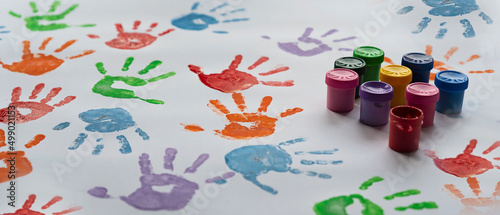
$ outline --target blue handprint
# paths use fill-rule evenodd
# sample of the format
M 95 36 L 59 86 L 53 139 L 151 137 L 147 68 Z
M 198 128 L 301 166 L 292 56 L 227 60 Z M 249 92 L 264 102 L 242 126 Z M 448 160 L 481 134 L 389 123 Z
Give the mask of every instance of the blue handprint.
M 460 16 L 468 14 L 479 10 L 479 6 L 477 5 L 475 0 L 449 0 L 445 1 L 441 0 L 422 0 L 422 2 L 428 6 L 432 7 L 428 13 L 433 16 L 452 17 Z M 468 19 L 461 19 L 460 22 L 464 29 L 463 35 L 467 38 L 471 38 L 475 36 L 475 32 L 472 25 Z M 421 21 L 418 25 L 416 30 L 412 31 L 412 33 L 417 34 L 421 32 L 426 28 L 427 28 L 432 19 L 428 17 L 423 17 Z M 441 27 L 438 31 L 436 38 L 441 39 L 444 37 L 448 30 L 445 26 L 447 22 L 443 22 L 439 24 Z M 397 13 L 400 14 L 405 14 L 411 12 L 414 8 L 414 6 L 407 6 L 400 9 Z M 492 24 L 493 22 L 491 18 L 483 12 L 479 12 L 479 16 L 488 24 Z
M 211 25 L 222 23 L 237 22 L 242 21 L 246 21 L 250 20 L 247 18 L 225 19 L 220 21 L 214 16 L 219 16 L 222 18 L 230 14 L 235 14 L 233 13 L 245 11 L 244 7 L 239 9 L 229 10 L 228 12 L 224 12 L 230 4 L 224 3 L 214 8 L 208 9 L 208 14 L 198 13 L 197 12 L 200 2 L 195 2 L 191 8 L 191 13 L 182 16 L 174 19 L 170 22 L 176 27 L 187 30 L 193 30 L 198 31 L 206 29 Z M 226 31 L 212 31 L 215 33 L 229 33 Z
M 10 33 L 10 31 L 6 30 L 1 30 L 2 29 L 6 28 L 4 27 L 6 26 L 0 26 L 0 32 L 0 34 Z M 0 38 L 1 41 L 3 39 L 1 38 Z
M 269 186 L 261 184 L 257 178 L 260 175 L 266 174 L 271 171 L 280 172 L 289 172 L 295 174 L 304 174 L 315 177 L 316 176 L 327 180 L 333 176 L 327 174 L 310 171 L 304 171 L 291 168 L 292 162 L 292 156 L 280 147 L 306 141 L 303 137 L 280 143 L 278 146 L 274 145 L 256 145 L 240 147 L 226 154 L 225 159 L 226 163 L 230 169 L 238 173 L 242 174 L 244 178 L 266 191 L 272 194 L 277 194 L 277 190 Z M 303 165 L 315 165 L 342 164 L 342 160 L 312 160 L 302 159 L 300 163 Z M 299 151 L 295 152 L 295 155 L 330 155 L 339 150 L 336 149 L 331 150 L 309 151 L 311 152 Z M 220 177 L 215 177 L 220 180 L 207 180 L 208 183 L 213 182 L 220 184 L 225 182 L 225 179 L 232 177 L 235 174 L 227 173 Z
M 125 130 L 132 127 L 136 127 L 136 124 L 129 112 L 121 108 L 103 108 L 101 109 L 94 109 L 83 112 L 78 115 L 80 119 L 88 124 L 84 129 L 90 132 L 109 133 Z M 116 137 L 121 145 L 119 151 L 123 154 L 131 153 L 132 149 L 127 139 L 124 135 L 117 135 Z M 75 140 L 72 146 L 67 148 L 73 151 L 81 146 L 89 135 L 85 133 L 80 133 L 79 136 Z M 145 140 L 149 140 L 149 136 L 144 131 L 137 127 L 135 132 Z M 101 144 L 99 144 L 94 147 L 93 155 L 98 155 L 105 146 Z M 67 127 L 70 124 L 66 122 L 54 127 L 54 130 L 61 130 Z M 101 142 L 103 138 L 99 138 L 96 142 Z

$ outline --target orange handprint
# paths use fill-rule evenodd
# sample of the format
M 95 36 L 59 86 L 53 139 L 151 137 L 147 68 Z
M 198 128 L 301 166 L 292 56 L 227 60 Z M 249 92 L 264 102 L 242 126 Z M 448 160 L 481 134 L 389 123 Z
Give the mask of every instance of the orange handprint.
M 500 182 L 497 183 L 495 190 L 490 197 L 479 197 L 479 194 L 482 192 L 480 188 L 479 182 L 474 178 L 467 180 L 472 191 L 475 197 L 467 197 L 453 184 L 445 184 L 443 190 L 443 191 L 447 192 L 450 196 L 458 198 L 464 207 L 466 208 L 462 209 L 460 214 L 496 214 L 500 209 L 500 199 L 496 199 L 500 194 Z
M 54 70 L 64 63 L 65 61 L 50 54 L 46 55 L 42 53 L 37 53 L 33 54 L 30 49 L 30 41 L 25 40 L 23 43 L 23 50 L 22 61 L 18 62 L 15 62 L 10 65 L 4 63 L 0 60 L 0 64 L 4 68 L 10 71 L 15 72 L 36 76 L 42 75 L 46 73 Z M 57 53 L 61 52 L 76 42 L 76 40 L 70 40 L 65 43 L 59 48 L 53 51 Z M 81 57 L 87 55 L 92 54 L 95 50 L 84 50 L 81 54 L 65 58 L 69 59 L 73 59 Z M 46 46 L 49 44 L 53 37 L 47 37 L 42 43 L 38 49 L 41 51 L 45 50 Z
M 39 118 L 44 116 L 50 112 L 56 107 L 59 107 L 69 103 L 77 97 L 74 96 L 68 96 L 59 102 L 51 106 L 47 104 L 54 97 L 58 95 L 62 88 L 59 87 L 53 88 L 51 90 L 44 99 L 40 100 L 40 102 L 30 101 L 19 101 L 22 91 L 21 87 L 17 87 L 13 89 L 12 94 L 11 103 L 8 105 L 16 107 L 15 112 L 15 123 L 23 123 L 38 119 Z M 38 94 L 42 91 L 45 85 L 44 83 L 39 83 L 41 84 L 36 85 L 29 98 L 30 99 L 36 99 Z M 8 107 L 4 107 L 6 108 L 0 109 L 0 122 L 4 123 L 8 123 L 9 119 L 8 118 Z M 18 109 L 26 109 L 30 110 L 30 113 L 25 115 L 21 114 Z
M 272 96 L 267 96 L 263 98 L 257 112 L 251 113 L 243 112 L 247 109 L 244 98 L 240 93 L 233 93 L 232 96 L 234 101 L 241 113 L 232 113 L 218 100 L 210 100 L 209 107 L 215 112 L 224 116 L 230 122 L 221 130 L 214 130 L 215 134 L 227 139 L 240 139 L 247 140 L 271 135 L 274 133 L 276 124 L 279 118 L 283 118 L 297 113 L 304 110 L 298 107 L 286 110 L 276 117 L 272 117 L 265 115 L 266 111 L 272 100 Z M 186 130 L 196 132 L 205 130 L 197 125 L 183 125 Z M 242 124 L 250 124 L 250 126 L 246 126 Z
M 9 151 L 4 151 L 0 152 L 0 161 L 6 164 L 7 167 L 0 167 L 0 183 L 6 182 L 26 175 L 32 172 L 33 169 L 31 163 L 25 156 L 25 151 L 13 151 L 13 145 L 10 144 L 16 141 L 9 138 L 6 144 L 5 134 L 4 130 L 0 129 L 0 148 L 9 145 Z M 27 148 L 30 148 L 39 144 L 45 137 L 43 134 L 38 134 L 24 146 Z
M 36 211 L 32 210 L 31 208 L 35 202 L 36 198 L 36 194 L 31 194 L 20 209 L 17 210 L 13 213 L 6 213 L 2 215 L 44 215 L 46 214 Z M 81 210 L 83 208 L 80 206 L 74 206 L 59 212 L 50 213 L 53 215 L 62 215 L 71 213 L 77 211 Z M 61 196 L 55 196 L 44 205 L 40 208 L 43 210 L 49 209 L 50 207 L 63 199 Z

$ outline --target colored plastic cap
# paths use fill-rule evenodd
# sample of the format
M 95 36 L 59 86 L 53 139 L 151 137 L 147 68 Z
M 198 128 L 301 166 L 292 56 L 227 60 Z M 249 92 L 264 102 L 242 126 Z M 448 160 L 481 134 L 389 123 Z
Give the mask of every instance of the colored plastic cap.
M 380 49 L 375 47 L 369 46 L 362 46 L 354 49 L 353 53 L 353 57 L 355 57 L 362 58 L 366 63 L 370 65 L 375 64 L 381 64 L 384 60 L 384 52 Z
M 463 91 L 467 89 L 469 80 L 468 76 L 458 71 L 447 70 L 445 71 L 441 71 L 436 74 L 434 83 L 439 89 L 449 91 Z
M 366 69 L 366 64 L 364 60 L 360 58 L 354 57 L 344 57 L 337 59 L 334 64 L 334 67 L 337 68 L 341 68 L 350 69 L 358 73 L 358 75 L 362 75 L 365 73 Z
M 360 90 L 359 94 L 361 98 L 369 101 L 378 102 L 383 102 L 390 101 L 393 97 L 393 91 L 394 91 L 392 86 L 384 82 L 376 81 L 369 81 L 364 83 L 360 86 Z
M 435 86 L 431 84 L 419 82 L 410 84 L 406 87 L 405 98 L 409 101 L 420 104 L 431 104 L 436 103 L 439 99 L 439 89 Z
M 402 61 L 401 65 L 405 66 L 411 69 L 412 70 L 416 70 L 429 71 L 433 69 L 434 63 L 434 59 L 429 55 L 422 53 L 407 53 L 402 57 Z
M 381 81 L 388 83 L 392 85 L 405 85 L 411 82 L 412 78 L 412 74 L 411 70 L 407 67 L 399 65 L 386 65 L 380 69 L 379 77 Z
M 326 84 L 331 87 L 342 89 L 348 89 L 355 88 L 358 84 L 359 77 L 357 73 L 349 69 L 338 68 L 328 71 L 326 74 Z

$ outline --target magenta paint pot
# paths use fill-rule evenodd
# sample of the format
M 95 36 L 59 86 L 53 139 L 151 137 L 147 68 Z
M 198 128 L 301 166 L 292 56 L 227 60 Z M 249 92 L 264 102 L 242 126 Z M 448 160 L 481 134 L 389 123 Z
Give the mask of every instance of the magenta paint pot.
M 360 90 L 359 94 L 361 98 L 360 117 L 360 122 L 370 126 L 381 126 L 387 124 L 388 120 L 389 120 L 390 104 L 393 97 L 394 91 L 391 85 L 384 82 L 376 81 L 369 81 L 364 83 L 360 86 Z
M 439 89 L 435 86 L 431 84 L 425 83 L 417 82 L 411 84 L 406 87 L 405 97 L 407 101 L 405 105 L 417 107 L 422 110 L 424 116 L 423 121 L 422 127 L 428 127 L 433 125 L 434 118 L 436 105 L 439 99 Z
M 355 71 L 341 68 L 337 68 L 327 72 L 325 81 L 327 85 L 327 107 L 330 111 L 342 113 L 343 112 L 350 112 L 354 108 L 355 92 L 356 87 L 359 81 L 359 76 Z

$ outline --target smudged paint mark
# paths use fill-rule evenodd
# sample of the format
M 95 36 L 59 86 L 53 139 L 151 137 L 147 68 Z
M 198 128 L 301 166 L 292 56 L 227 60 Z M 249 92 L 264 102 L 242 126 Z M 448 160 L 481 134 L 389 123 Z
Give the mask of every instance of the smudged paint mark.
M 391 195 L 385 196 L 384 199 L 389 200 L 391 200 L 397 197 L 405 197 L 413 195 L 417 195 L 421 193 L 421 191 L 416 189 L 409 189 L 411 190 L 407 190 L 395 193 Z
M 301 162 L 300 163 L 304 165 L 326 165 L 330 164 L 335 165 L 341 164 L 344 162 L 340 160 L 331 161 L 325 160 L 301 160 Z
M 332 150 L 328 150 L 312 151 L 307 151 L 309 152 L 303 151 L 298 151 L 293 154 L 297 155 L 305 155 L 309 154 L 316 155 L 329 155 L 333 154 L 338 151 L 338 149 L 334 149 Z
M 30 41 L 26 40 L 23 43 L 23 50 L 22 61 L 14 62 L 10 65 L 0 61 L 0 65 L 4 68 L 12 72 L 16 72 L 30 75 L 37 76 L 45 74 L 54 70 L 64 63 L 65 61 L 50 54 L 47 55 L 42 53 L 32 53 L 30 49 Z M 54 51 L 56 53 L 60 52 L 64 50 L 77 41 L 75 40 L 70 40 Z M 86 50 L 82 53 L 74 56 L 66 57 L 68 59 L 73 59 L 85 56 L 93 53 L 95 50 Z M 44 50 L 46 45 L 49 43 L 52 38 L 48 36 L 39 48 L 40 51 Z
M 404 7 L 398 10 L 396 13 L 401 15 L 402 14 L 406 14 L 410 12 L 414 9 L 414 6 L 408 6 Z
M 164 166 L 163 164 L 164 169 L 171 170 L 173 170 L 173 162 L 175 159 L 176 153 L 177 155 L 177 150 L 173 148 L 168 148 L 165 150 L 164 161 Z
M 53 127 L 53 130 L 58 130 L 56 131 L 63 130 L 68 127 L 70 126 L 70 122 L 63 122 Z
M 378 182 L 383 181 L 383 178 L 382 178 L 378 176 L 375 176 L 362 183 L 362 185 L 358 188 L 361 190 L 366 190 L 375 183 Z
M 298 37 L 297 42 L 278 42 L 278 47 L 282 50 L 288 53 L 303 57 L 308 57 L 313 56 L 329 51 L 333 50 L 332 48 L 324 43 L 320 40 L 315 38 L 309 37 L 314 29 L 308 26 L 300 37 Z M 307 44 L 315 44 L 317 47 L 305 50 L 299 47 L 299 42 Z M 352 36 L 344 38 L 338 39 L 333 40 L 334 43 L 337 43 L 356 39 L 358 37 Z M 331 29 L 322 35 L 321 38 L 324 38 L 339 31 L 336 29 Z M 348 48 L 338 48 L 339 51 L 348 50 L 346 49 L 353 50 Z
M 4 34 L 9 33 L 11 32 L 7 30 L 0 30 L 0 34 Z M 4 26 L 0 26 L 0 29 L 4 29 L 6 27 Z M 1 38 L 0 38 L 1 41 L 3 39 Z
M 229 4 L 225 3 L 212 8 L 205 12 L 198 12 L 200 4 L 199 2 L 195 2 L 191 8 L 191 12 L 171 20 L 172 25 L 185 30 L 190 30 L 199 31 L 207 29 L 211 25 L 215 25 L 221 23 L 240 22 L 249 20 L 249 18 L 231 18 L 224 20 L 220 21 L 214 18 L 218 16 L 225 17 L 228 15 L 233 15 L 239 12 L 245 12 L 245 8 L 241 8 L 229 11 L 229 13 L 219 12 L 217 11 L 226 11 L 223 9 L 229 6 Z M 227 34 L 227 31 L 222 31 L 218 30 L 212 32 L 222 34 Z
M 95 84 L 92 89 L 93 92 L 107 97 L 117 98 L 124 99 L 137 99 L 153 104 L 164 104 L 164 101 L 159 100 L 155 99 L 147 99 L 137 96 L 135 91 L 127 89 L 114 88 L 112 85 L 117 82 L 121 82 L 129 86 L 134 87 L 142 87 L 147 85 L 150 83 L 158 81 L 175 75 L 175 72 L 171 72 L 157 76 L 153 78 L 146 79 L 142 79 L 137 77 L 123 76 L 116 76 L 104 75 L 108 72 L 104 68 L 103 64 L 103 62 L 96 63 L 96 69 L 105 76 Z M 153 61 L 147 66 L 138 72 L 139 75 L 147 74 L 150 70 L 155 68 L 161 64 L 161 61 Z M 127 58 L 123 67 L 121 71 L 128 71 L 130 65 L 134 59 L 133 57 Z
M 475 0 L 455 0 L 451 1 L 433 0 L 422 0 L 422 2 L 428 6 L 432 7 L 428 13 L 434 16 L 451 17 L 462 16 L 479 10 L 479 6 L 477 5 Z M 475 34 L 471 23 L 466 19 L 459 20 L 465 29 L 463 35 L 467 38 L 471 38 L 475 36 Z M 411 33 L 417 34 L 421 32 L 427 27 L 431 20 L 430 18 L 424 17 L 417 27 L 418 28 Z M 406 14 L 412 11 L 414 7 L 412 6 L 407 6 L 402 8 L 395 13 L 400 14 Z M 492 24 L 493 22 L 490 17 L 485 14 L 484 12 L 480 12 L 479 15 L 487 24 Z M 441 28 L 436 36 L 436 39 L 442 39 L 447 31 L 447 28 Z M 443 26 L 443 23 L 440 24 Z
M 194 173 L 198 170 L 196 169 L 201 166 L 209 157 L 209 155 L 205 153 L 203 154 L 201 154 L 193 164 L 189 167 L 185 169 L 184 173 Z
M 72 5 L 64 11 L 58 14 L 55 14 L 55 11 L 59 8 L 61 1 L 57 0 L 53 2 L 48 13 L 41 15 L 37 13 L 40 12 L 36 9 L 37 7 L 35 2 L 30 2 L 30 7 L 32 8 L 33 16 L 28 16 L 23 19 L 25 23 L 26 28 L 32 31 L 49 31 L 69 28 L 70 27 L 92 27 L 96 24 L 71 25 L 66 24 L 60 22 L 68 15 L 74 11 L 79 5 L 75 4 Z M 16 13 L 12 11 L 9 11 L 9 14 L 17 18 L 22 18 L 22 15 Z
M 226 178 L 227 179 L 228 179 L 236 175 L 236 173 L 234 172 L 228 172 L 223 174 L 221 175 L 223 176 L 217 176 L 213 178 L 208 179 L 204 182 L 209 183 L 223 184 L 227 182 Z
M 142 175 L 140 178 L 141 186 L 128 196 L 121 196 L 120 199 L 129 205 L 137 209 L 141 210 L 156 211 L 161 210 L 174 211 L 183 209 L 191 200 L 199 187 L 197 183 L 187 180 L 183 176 L 166 173 L 158 174 L 153 173 L 152 170 L 151 162 L 148 154 L 144 153 L 139 157 L 139 164 Z M 110 198 L 105 187 L 96 187 L 89 190 L 88 193 L 93 196 L 100 198 Z M 195 168 L 188 171 L 192 173 L 196 172 L 196 170 L 203 162 L 200 163 L 201 160 L 205 161 L 209 154 L 202 154 L 194 163 Z M 152 186 L 173 186 L 170 192 L 159 192 L 154 190 Z M 171 148 L 166 150 L 165 157 L 171 157 L 170 153 L 177 150 Z
M 12 92 L 11 102 L 9 106 L 15 106 L 15 119 L 16 123 L 23 123 L 38 119 L 53 111 L 57 104 L 52 106 L 47 104 L 53 97 L 57 96 L 61 89 L 60 87 L 54 88 L 48 93 L 46 97 L 39 102 L 33 101 L 20 101 L 20 97 L 22 92 L 22 87 L 15 87 Z M 0 122 L 5 123 L 9 123 L 8 113 L 10 108 L 6 107 L 1 109 L 0 110 Z M 32 98 L 36 98 L 36 96 L 41 90 L 45 86 L 42 82 L 36 86 L 34 91 L 30 97 Z M 70 102 L 76 98 L 75 96 L 68 96 L 62 101 L 67 101 L 64 103 L 58 103 L 62 106 Z M 25 109 L 29 110 L 29 113 L 25 115 L 19 112 L 19 109 Z
M 478 143 L 476 139 L 472 139 L 465 149 L 464 152 L 458 155 L 454 158 L 439 159 L 434 151 L 428 150 L 424 151 L 427 156 L 433 159 L 435 165 L 441 170 L 446 173 L 454 175 L 458 177 L 472 177 L 483 173 L 489 170 L 494 168 L 493 164 L 488 160 L 484 158 L 477 156 L 471 154 Z
M 474 55 L 470 56 L 467 60 L 463 61 L 461 61 L 458 63 L 462 65 L 473 60 L 480 58 L 480 56 L 478 55 Z
M 6 213 L 2 215 L 42 215 L 45 214 L 38 211 L 35 211 L 31 209 L 32 205 L 34 204 L 36 199 L 36 195 L 35 194 L 31 194 L 25 202 L 22 207 L 22 208 L 17 210 L 13 213 Z M 50 214 L 57 215 L 62 215 L 70 213 L 81 210 L 83 208 L 79 206 L 74 206 L 59 212 L 54 212 Z M 63 198 L 59 196 L 54 196 L 51 200 L 41 207 L 42 211 L 48 209 L 53 205 L 58 202 L 62 200 Z
M 89 132 L 108 133 L 117 132 L 125 130 L 132 127 L 136 127 L 136 124 L 129 112 L 121 108 L 104 108 L 100 109 L 93 109 L 80 113 L 79 116 L 80 119 L 88 124 L 84 129 Z M 117 135 L 116 138 L 119 142 L 121 146 L 119 150 L 122 154 L 127 154 L 132 152 L 132 149 L 128 140 L 124 135 Z M 89 134 L 84 133 L 80 133 L 78 137 L 74 141 L 73 145 L 67 148 L 73 150 L 79 148 L 85 141 Z M 136 128 L 135 130 L 138 135 L 144 139 L 142 140 L 149 140 L 149 136 L 140 128 Z M 104 147 L 101 143 L 95 146 L 95 147 L 92 153 L 94 155 L 99 155 L 101 151 Z M 101 138 L 96 141 L 101 142 L 102 138 Z
M 95 187 L 87 191 L 88 194 L 95 197 L 100 198 L 109 198 L 111 197 L 107 194 L 108 190 L 104 187 Z
M 129 32 L 124 30 L 122 23 L 116 23 L 115 27 L 118 33 L 116 37 L 110 40 L 105 42 L 106 45 L 112 48 L 128 50 L 135 50 L 143 48 L 148 46 L 155 42 L 157 38 L 165 35 L 175 30 L 173 29 L 168 29 L 161 32 L 156 35 L 156 36 L 145 32 L 151 32 L 157 27 L 158 23 L 153 23 L 143 32 L 137 32 L 141 24 L 142 21 L 136 20 L 133 25 L 132 31 Z M 88 34 L 87 36 L 92 39 L 99 39 L 100 37 L 94 34 Z
M 333 214 L 338 215 L 347 215 L 347 209 L 353 204 L 355 199 L 359 201 L 362 207 L 360 214 L 367 215 L 384 215 L 384 210 L 380 206 L 368 199 L 359 194 L 353 194 L 349 195 L 344 195 L 331 198 L 321 202 L 316 203 L 313 208 L 314 212 L 318 215 L 329 215 Z M 403 211 L 411 208 L 412 209 L 420 210 L 425 209 L 434 209 L 438 208 L 437 203 L 428 201 L 430 202 L 424 202 L 411 204 L 410 206 L 398 207 L 395 208 L 396 211 Z M 412 195 L 416 195 L 420 193 L 420 191 L 413 189 L 411 190 L 404 191 L 388 196 L 384 197 L 384 199 L 389 200 L 393 199 L 395 197 L 406 197 Z M 375 182 L 383 181 L 382 177 L 376 176 L 364 182 L 359 188 L 361 190 L 365 190 L 369 187 Z M 350 210 L 351 212 L 354 210 Z
M 201 126 L 194 124 L 187 125 L 182 123 L 181 124 L 181 125 L 185 127 L 183 128 L 187 131 L 196 132 L 204 131 L 204 130 Z
M 25 145 L 26 148 L 30 148 L 37 145 L 43 140 L 45 139 L 45 135 L 41 134 L 36 134 L 38 135 L 34 135 L 36 136 L 26 144 Z
M 293 145 L 293 144 L 305 142 L 308 139 L 304 138 L 297 138 L 295 139 L 289 140 L 282 142 L 279 143 L 280 146 L 286 146 Z
M 197 74 L 201 82 L 210 88 L 226 93 L 232 93 L 241 91 L 249 88 L 255 85 L 260 84 L 256 77 L 248 73 L 238 70 L 237 69 L 242 60 L 242 55 L 236 55 L 235 58 L 228 67 L 229 68 L 224 70 L 220 73 L 215 73 L 207 75 L 201 71 L 201 67 L 193 65 L 188 66 L 191 71 Z M 249 70 L 253 70 L 266 61 L 270 58 L 265 57 L 261 57 L 250 66 L 248 68 Z M 262 76 L 270 75 L 276 73 L 285 71 L 289 69 L 288 67 L 281 67 L 276 70 L 272 70 L 264 73 L 258 73 Z M 293 86 L 293 81 L 288 79 L 289 86 Z M 284 84 L 279 86 L 285 86 Z M 262 84 L 266 85 L 265 83 Z
M 264 35 L 262 36 L 261 37 L 261 38 L 269 40 L 270 39 L 272 39 L 268 36 Z
M 262 184 L 257 178 L 258 176 L 266 174 L 271 171 L 280 172 L 289 172 L 293 174 L 304 174 L 308 176 L 326 179 L 331 178 L 331 175 L 309 171 L 304 171 L 296 169 L 292 169 L 291 166 L 293 161 L 291 155 L 289 154 L 279 146 L 273 145 L 254 145 L 250 146 L 246 146 L 238 148 L 226 154 L 225 159 L 226 163 L 230 169 L 238 173 L 242 174 L 244 178 L 263 190 L 272 194 L 277 194 L 278 191 L 267 185 Z M 217 178 L 210 181 L 216 181 Z

